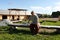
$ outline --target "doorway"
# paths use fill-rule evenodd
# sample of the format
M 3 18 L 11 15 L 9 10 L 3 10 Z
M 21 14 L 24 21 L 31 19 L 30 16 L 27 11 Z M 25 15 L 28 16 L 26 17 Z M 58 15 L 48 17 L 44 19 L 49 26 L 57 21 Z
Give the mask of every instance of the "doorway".
M 7 15 L 3 15 L 2 18 L 3 19 L 7 19 Z

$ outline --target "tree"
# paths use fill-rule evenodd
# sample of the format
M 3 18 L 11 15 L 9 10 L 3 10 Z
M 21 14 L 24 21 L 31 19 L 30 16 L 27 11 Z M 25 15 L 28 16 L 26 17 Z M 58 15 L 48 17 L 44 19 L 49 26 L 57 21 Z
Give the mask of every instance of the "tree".
M 60 11 L 56 11 L 58 12 L 52 12 L 52 15 L 50 15 L 54 18 L 56 18 L 60 16 Z
M 43 14 L 42 13 L 43 16 L 41 17 L 46 18 L 51 18 L 51 15 Z
M 38 17 L 41 18 L 42 16 L 42 14 L 38 14 L 37 12 Z

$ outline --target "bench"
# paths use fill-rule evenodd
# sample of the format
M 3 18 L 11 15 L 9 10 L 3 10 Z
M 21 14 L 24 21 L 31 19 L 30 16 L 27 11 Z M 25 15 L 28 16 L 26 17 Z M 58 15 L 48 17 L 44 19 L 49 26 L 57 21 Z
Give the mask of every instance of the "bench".
M 9 20 L 6 19 L 4 20 L 7 25 L 10 26 L 11 29 L 16 29 L 16 27 L 29 27 L 31 25 L 29 23 L 25 24 L 22 24 L 14 23 Z M 54 26 L 44 25 L 40 25 L 39 28 L 43 28 L 52 29 L 57 29 L 59 31 L 60 30 L 60 26 Z

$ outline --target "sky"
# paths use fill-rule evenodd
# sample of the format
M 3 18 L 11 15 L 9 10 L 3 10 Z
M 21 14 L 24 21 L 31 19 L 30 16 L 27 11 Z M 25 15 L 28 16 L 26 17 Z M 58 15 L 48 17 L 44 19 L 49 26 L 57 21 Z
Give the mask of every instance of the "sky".
M 51 12 L 60 11 L 60 0 L 0 0 L 0 9 L 7 10 L 5 9 L 13 8 L 17 8 L 21 9 L 19 8 L 23 9 L 27 9 L 28 11 L 32 11 L 32 10 L 37 13 L 46 14 L 52 15 L 51 14 L 53 13 Z

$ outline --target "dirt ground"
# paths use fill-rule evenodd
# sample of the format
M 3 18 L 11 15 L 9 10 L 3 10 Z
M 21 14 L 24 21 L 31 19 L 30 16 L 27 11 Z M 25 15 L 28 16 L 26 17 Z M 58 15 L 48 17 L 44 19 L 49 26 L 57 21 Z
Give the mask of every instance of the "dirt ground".
M 51 29 L 41 28 L 40 27 L 39 32 L 48 32 L 49 33 L 57 31 L 56 29 Z
M 58 18 L 40 18 L 40 20 L 51 20 L 58 21 L 60 19 Z

